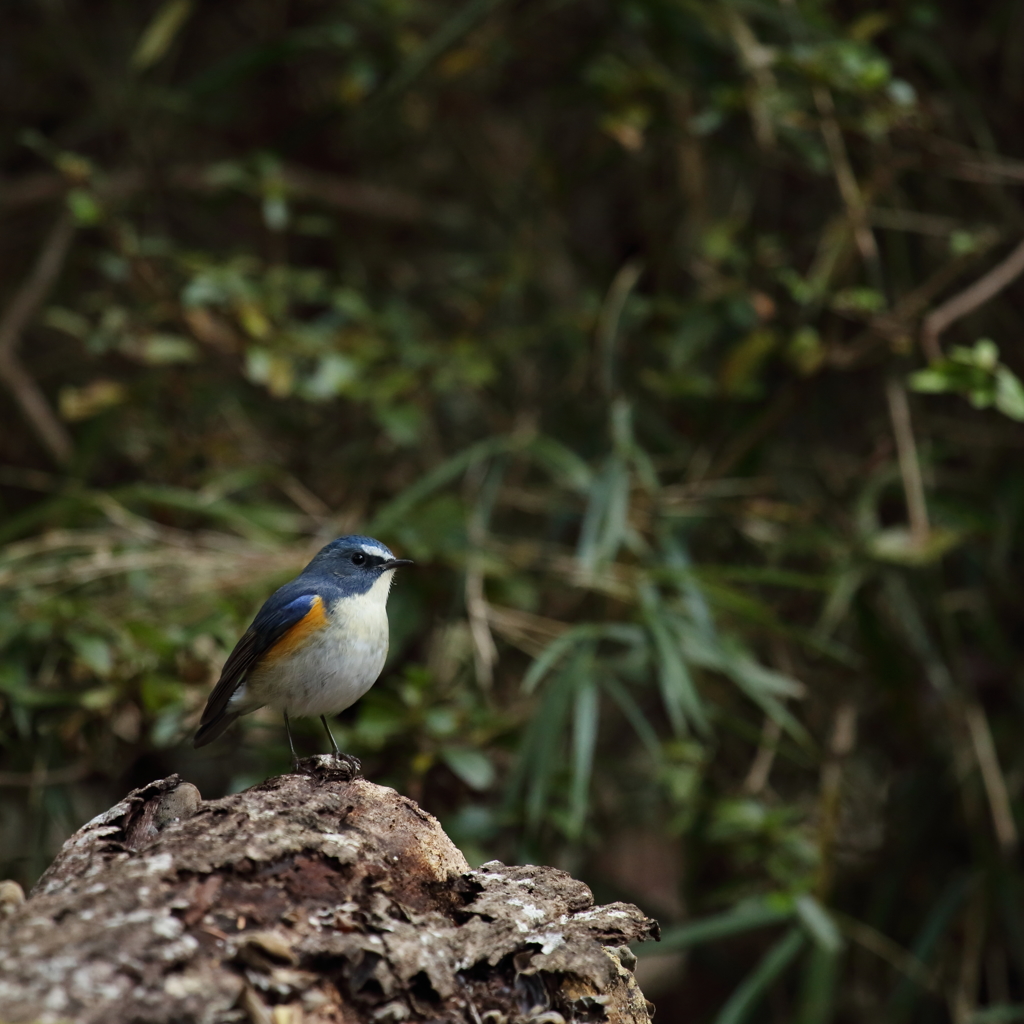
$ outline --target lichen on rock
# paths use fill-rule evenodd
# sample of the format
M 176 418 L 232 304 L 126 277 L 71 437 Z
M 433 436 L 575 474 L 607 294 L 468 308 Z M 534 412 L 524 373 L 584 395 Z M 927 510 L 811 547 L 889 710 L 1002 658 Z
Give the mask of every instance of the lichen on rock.
M 566 1021 L 646 1024 L 648 1009 L 631 972 L 629 943 L 657 936 L 657 924 L 628 903 L 596 907 L 590 889 L 566 873 L 549 867 L 511 867 L 494 861 L 473 871 L 434 818 L 397 792 L 335 770 L 328 758 L 310 758 L 301 773 L 277 777 L 240 794 L 204 802 L 195 788 L 174 775 L 137 790 L 72 835 L 24 903 L 12 903 L 0 918 L 0 1004 L 4 1023 L 91 1024 L 252 1021 L 256 1024 L 386 1024 L 390 1021 L 559 1024 Z

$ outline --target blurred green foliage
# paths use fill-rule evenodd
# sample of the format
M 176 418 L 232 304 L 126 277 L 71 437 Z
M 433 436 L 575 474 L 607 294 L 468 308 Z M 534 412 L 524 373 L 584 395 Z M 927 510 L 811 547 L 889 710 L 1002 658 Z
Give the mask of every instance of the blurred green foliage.
M 68 833 L 134 785 L 179 770 L 210 796 L 249 785 L 289 764 L 280 722 L 261 712 L 200 754 L 187 741 L 224 658 L 260 603 L 330 537 L 355 530 L 376 534 L 419 565 L 402 576 L 391 601 L 392 655 L 382 681 L 339 721 L 339 737 L 375 780 L 395 785 L 437 814 L 470 857 L 555 861 L 589 880 L 601 898 L 634 899 L 664 922 L 665 940 L 641 958 L 641 981 L 668 1021 L 1011 1021 L 1024 1013 L 1024 889 L 1016 831 L 1024 788 L 1021 588 L 1024 488 L 1019 286 L 1002 262 L 1021 229 L 1024 14 L 1017 6 L 897 2 L 875 10 L 820 0 L 577 0 L 140 2 L 8 2 L 0 88 L 8 132 L 1 138 L 0 487 L 0 872 L 31 884 Z M 922 318 L 955 296 L 985 294 L 946 321 L 928 360 L 917 345 Z

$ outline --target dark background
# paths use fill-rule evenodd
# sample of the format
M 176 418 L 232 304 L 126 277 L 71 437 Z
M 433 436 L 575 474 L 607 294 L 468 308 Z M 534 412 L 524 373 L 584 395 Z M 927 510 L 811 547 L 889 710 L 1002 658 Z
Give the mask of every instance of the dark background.
M 262 711 L 202 752 L 187 742 L 225 656 L 262 601 L 330 537 L 353 531 L 372 533 L 419 564 L 401 575 L 391 602 L 392 655 L 383 678 L 335 730 L 372 779 L 398 787 L 438 815 L 469 858 L 553 862 L 589 881 L 599 898 L 635 900 L 664 923 L 665 942 L 641 952 L 640 981 L 666 1021 L 975 1021 L 1024 1020 L 1024 908 L 1017 832 L 1024 786 L 1021 593 L 1024 403 L 1018 242 L 1024 230 L 1024 9 L 1019 4 L 524 0 L 239 0 L 229 3 L 6 0 L 0 63 L 0 873 L 30 886 L 68 833 L 138 784 L 177 770 L 212 798 L 288 768 L 282 724 Z M 316 722 L 300 723 L 304 751 L 326 748 Z

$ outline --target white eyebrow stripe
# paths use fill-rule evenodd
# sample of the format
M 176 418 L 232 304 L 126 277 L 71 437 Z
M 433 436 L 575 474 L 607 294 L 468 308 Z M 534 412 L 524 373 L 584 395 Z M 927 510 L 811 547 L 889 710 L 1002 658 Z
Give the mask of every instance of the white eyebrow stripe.
M 387 559 L 393 557 L 391 552 L 382 546 L 376 545 L 362 545 L 362 550 L 366 555 L 381 557 Z

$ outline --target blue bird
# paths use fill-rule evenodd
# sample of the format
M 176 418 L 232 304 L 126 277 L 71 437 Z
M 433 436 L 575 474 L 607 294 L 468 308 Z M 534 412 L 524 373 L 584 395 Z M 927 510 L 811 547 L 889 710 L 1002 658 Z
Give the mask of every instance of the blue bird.
M 376 681 L 384 665 L 390 644 L 386 604 L 396 568 L 413 564 L 411 560 L 396 558 L 387 546 L 370 537 L 355 535 L 338 538 L 322 548 L 297 578 L 282 586 L 268 599 L 229 656 L 209 698 L 192 745 L 197 748 L 212 742 L 236 719 L 267 705 L 282 712 L 293 760 L 297 762 L 288 716 L 319 716 L 327 732 L 335 758 L 342 756 L 325 717 L 336 714 L 354 704 Z

